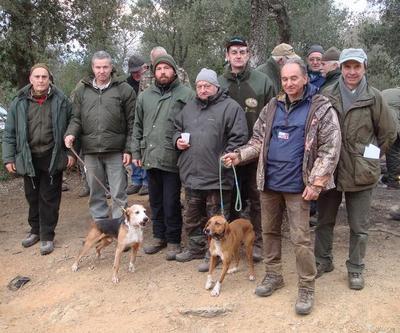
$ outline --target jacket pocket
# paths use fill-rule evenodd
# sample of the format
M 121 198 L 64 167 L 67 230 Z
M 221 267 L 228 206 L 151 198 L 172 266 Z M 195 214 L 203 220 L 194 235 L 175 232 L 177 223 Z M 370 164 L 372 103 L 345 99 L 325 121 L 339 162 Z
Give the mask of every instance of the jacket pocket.
M 355 157 L 354 171 L 355 185 L 370 185 L 375 183 L 378 181 L 380 174 L 380 159 L 373 159 L 365 158 L 361 156 Z
M 161 163 L 163 166 L 176 168 L 177 166 L 178 155 L 177 151 L 173 148 L 169 147 L 164 147 L 164 151 Z

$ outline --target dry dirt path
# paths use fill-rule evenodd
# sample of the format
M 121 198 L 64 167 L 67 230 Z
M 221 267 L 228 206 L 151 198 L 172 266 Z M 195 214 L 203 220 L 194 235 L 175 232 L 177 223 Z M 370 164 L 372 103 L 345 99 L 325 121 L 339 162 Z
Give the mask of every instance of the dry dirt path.
M 56 250 L 49 256 L 40 256 L 38 246 L 27 249 L 21 248 L 20 241 L 28 230 L 26 221 L 27 209 L 20 179 L 0 184 L 0 332 L 219 332 L 400 332 L 400 238 L 389 233 L 378 231 L 371 231 L 366 263 L 366 285 L 363 291 L 350 291 L 347 286 L 345 263 L 348 240 L 348 228 L 343 222 L 343 211 L 340 215 L 341 221 L 335 229 L 334 253 L 335 257 L 335 270 L 317 280 L 315 306 L 311 315 L 305 317 L 297 316 L 294 311 L 294 304 L 297 295 L 295 262 L 293 256 L 293 249 L 286 233 L 283 248 L 285 286 L 269 298 L 259 298 L 253 294 L 256 283 L 248 281 L 242 264 L 242 270 L 226 278 L 219 298 L 212 298 L 204 288 L 206 276 L 196 271 L 198 261 L 183 264 L 165 261 L 164 253 L 148 256 L 141 253 L 137 263 L 137 272 L 127 273 L 128 255 L 123 255 L 119 286 L 111 283 L 111 271 L 114 245 L 107 248 L 102 259 L 93 265 L 94 251 L 83 263 L 79 272 L 73 273 L 70 269 L 73 257 L 77 254 L 86 233 L 89 217 L 86 198 L 77 198 L 77 179 L 72 174 L 67 180 L 74 189 L 64 193 L 56 239 Z M 386 218 L 390 205 L 400 202 L 400 191 L 377 189 L 371 213 L 372 228 L 400 233 L 400 223 L 389 222 Z M 18 291 L 7 290 L 7 283 L 17 275 L 29 276 L 31 281 Z M 256 265 L 257 282 L 263 277 L 263 263 Z M 130 201 L 147 201 L 137 196 L 130 196 Z M 146 238 L 150 236 L 151 225 L 146 232 Z

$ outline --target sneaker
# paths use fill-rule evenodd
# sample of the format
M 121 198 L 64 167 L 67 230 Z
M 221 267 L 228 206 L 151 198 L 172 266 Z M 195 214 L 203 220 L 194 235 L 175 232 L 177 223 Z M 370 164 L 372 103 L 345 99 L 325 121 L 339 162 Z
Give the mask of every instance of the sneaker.
M 138 192 L 138 195 L 142 196 L 147 195 L 149 194 L 148 187 L 149 186 L 143 185 Z
M 361 272 L 349 272 L 348 275 L 349 288 L 355 290 L 362 290 L 364 287 L 364 280 L 363 276 Z
M 317 273 L 316 278 L 322 277 L 321 276 L 325 273 L 326 273 L 330 272 L 334 270 L 334 265 L 330 262 L 328 263 L 317 263 Z
M 176 259 L 176 255 L 182 252 L 180 244 L 168 243 L 167 245 L 166 260 L 171 261 Z
M 90 191 L 88 187 L 87 186 L 83 186 L 85 187 L 82 187 L 78 195 L 80 197 L 86 197 L 90 195 Z
M 176 261 L 181 262 L 186 262 L 197 259 L 202 259 L 204 258 L 204 254 L 197 253 L 193 253 L 189 250 L 187 250 L 185 251 L 180 253 L 176 255 Z
M 299 288 L 298 294 L 298 298 L 295 305 L 295 310 L 297 314 L 302 315 L 306 315 L 310 313 L 312 309 L 314 302 L 314 290 L 312 290 L 304 288 Z
M 263 252 L 262 248 L 258 247 L 259 246 L 254 246 L 253 249 L 253 260 L 255 263 L 260 262 L 263 260 L 262 252 Z
M 257 286 L 255 290 L 255 294 L 258 296 L 264 297 L 272 295 L 274 291 L 283 287 L 284 283 L 282 275 L 280 275 L 272 273 L 266 273 L 266 274 L 262 281 L 260 285 Z
M 21 243 L 23 247 L 28 248 L 26 247 L 30 247 L 37 243 L 40 239 L 39 235 L 31 233 L 29 233 L 25 239 L 23 239 Z
M 68 185 L 64 182 L 62 184 L 62 191 L 64 192 L 65 191 L 69 191 L 69 189 Z
M 398 211 L 393 211 L 389 213 L 391 219 L 398 221 L 400 221 L 400 210 Z
M 140 185 L 133 184 L 129 185 L 126 191 L 127 195 L 135 194 L 138 193 L 142 186 Z
M 46 255 L 52 253 L 54 249 L 54 245 L 53 241 L 42 241 L 40 245 L 40 251 L 41 255 Z
M 158 238 L 153 238 L 152 242 L 148 245 L 143 248 L 144 252 L 147 254 L 154 254 L 160 251 L 167 246 L 167 242 Z
M 209 266 L 210 258 L 206 257 L 203 262 L 199 264 L 198 269 L 199 272 L 208 272 L 209 270 Z M 221 259 L 218 255 L 217 258 L 217 267 L 222 261 Z

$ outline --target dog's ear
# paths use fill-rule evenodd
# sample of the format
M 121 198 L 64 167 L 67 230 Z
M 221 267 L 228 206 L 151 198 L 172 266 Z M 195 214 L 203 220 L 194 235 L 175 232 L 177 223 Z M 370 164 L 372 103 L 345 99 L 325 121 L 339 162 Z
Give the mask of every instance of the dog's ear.
M 130 216 L 131 212 L 128 206 L 126 209 L 125 207 L 124 213 L 125 217 L 125 221 L 129 221 Z
M 226 219 L 225 221 L 224 228 L 224 232 L 227 237 L 230 233 L 230 226 L 228 221 Z
M 211 222 L 211 217 L 207 222 L 203 230 L 203 233 L 205 231 Z

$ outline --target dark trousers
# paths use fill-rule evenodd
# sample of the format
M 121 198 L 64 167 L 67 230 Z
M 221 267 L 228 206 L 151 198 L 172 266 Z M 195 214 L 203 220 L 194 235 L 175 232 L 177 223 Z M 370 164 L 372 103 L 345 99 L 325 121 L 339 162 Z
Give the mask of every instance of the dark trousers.
M 55 229 L 58 221 L 59 213 L 59 208 L 61 199 L 62 179 L 62 172 L 52 176 L 51 177 L 48 171 L 51 158 L 51 153 L 41 157 L 31 156 L 35 171 L 35 177 L 24 176 L 24 184 L 25 196 L 29 205 L 29 210 L 28 221 L 31 228 L 31 233 L 39 235 L 41 241 L 53 241 L 55 234 Z
M 220 191 L 218 190 L 195 190 L 187 188 L 185 190 L 185 210 L 184 225 L 185 231 L 188 237 L 188 248 L 190 252 L 198 254 L 205 254 L 208 246 L 206 237 L 203 230 L 209 218 L 217 214 L 221 214 Z M 229 216 L 231 195 L 231 191 L 223 190 L 224 215 L 229 221 Z
M 257 189 L 256 177 L 257 173 L 257 166 L 258 162 L 253 162 L 246 165 L 240 166 L 236 168 L 243 207 L 243 212 L 236 212 L 231 204 L 231 220 L 241 217 L 251 220 L 256 237 L 254 246 L 261 248 L 263 245 L 261 219 L 261 214 L 260 193 Z M 235 186 L 233 193 L 233 198 L 232 202 L 234 202 L 237 194 Z
M 387 183 L 399 181 L 398 177 L 400 176 L 400 138 L 398 137 L 395 142 L 386 153 L 387 178 Z
M 368 238 L 368 231 L 369 225 L 368 216 L 371 203 L 372 193 L 372 188 L 367 190 L 355 192 L 344 192 L 345 197 L 348 223 L 350 227 L 349 257 L 346 263 L 348 272 L 362 272 L 365 266 L 364 261 Z M 332 251 L 333 241 L 333 235 L 336 218 L 339 207 L 342 201 L 343 192 L 332 189 L 321 194 L 318 200 L 318 222 L 315 231 L 315 252 L 316 262 L 322 264 L 331 263 L 333 259 Z
M 182 219 L 180 197 L 181 183 L 178 173 L 169 172 L 158 169 L 149 169 L 147 173 L 148 175 L 149 198 L 152 215 L 153 229 L 153 236 L 156 238 L 167 241 L 168 243 L 179 244 L 181 241 Z

